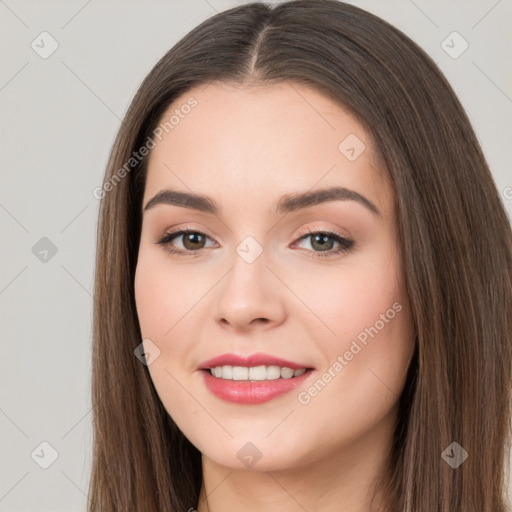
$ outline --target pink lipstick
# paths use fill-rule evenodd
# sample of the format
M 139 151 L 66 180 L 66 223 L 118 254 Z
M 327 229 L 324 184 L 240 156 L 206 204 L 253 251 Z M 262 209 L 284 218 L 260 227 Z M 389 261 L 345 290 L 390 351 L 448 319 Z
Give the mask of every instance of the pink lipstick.
M 310 366 L 264 354 L 254 354 L 245 358 L 234 354 L 225 354 L 203 362 L 198 369 L 202 372 L 205 385 L 212 394 L 225 401 L 242 404 L 260 404 L 282 395 L 298 387 L 310 376 L 313 370 Z

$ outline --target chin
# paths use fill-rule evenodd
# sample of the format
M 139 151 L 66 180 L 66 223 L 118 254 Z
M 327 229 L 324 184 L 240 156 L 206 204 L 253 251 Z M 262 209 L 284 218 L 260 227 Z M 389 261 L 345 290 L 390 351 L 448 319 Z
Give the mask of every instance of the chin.
M 299 441 L 288 438 L 289 446 L 283 443 L 281 439 L 277 438 L 273 440 L 264 437 L 255 439 L 249 435 L 226 440 L 222 442 L 214 442 L 210 439 L 202 446 L 196 445 L 203 455 L 214 463 L 227 468 L 238 470 L 258 471 L 265 472 L 291 469 L 303 466 L 313 461 L 315 451 L 311 450 L 310 454 L 297 452 L 297 446 L 304 447 L 304 443 Z

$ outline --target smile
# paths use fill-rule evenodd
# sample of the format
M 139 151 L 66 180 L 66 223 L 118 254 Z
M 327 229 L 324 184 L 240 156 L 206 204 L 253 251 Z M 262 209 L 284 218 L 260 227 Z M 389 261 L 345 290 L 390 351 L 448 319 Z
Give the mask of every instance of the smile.
M 261 353 L 257 353 L 252 355 L 224 354 L 204 362 L 198 368 L 203 378 L 203 382 L 207 389 L 216 397 L 224 401 L 238 404 L 257 405 L 287 394 L 297 388 L 315 372 L 313 368 L 306 364 L 292 361 Z

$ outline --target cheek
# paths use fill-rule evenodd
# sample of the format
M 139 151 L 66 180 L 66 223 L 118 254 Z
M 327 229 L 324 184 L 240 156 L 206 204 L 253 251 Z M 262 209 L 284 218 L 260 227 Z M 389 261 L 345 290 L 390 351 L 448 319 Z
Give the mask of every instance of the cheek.
M 186 355 L 190 350 L 187 340 L 192 343 L 191 337 L 186 334 L 188 323 L 193 316 L 192 305 L 198 301 L 197 295 L 200 291 L 204 295 L 205 290 L 197 286 L 194 279 L 184 272 L 170 272 L 165 262 L 160 261 L 141 250 L 136 270 L 134 284 L 135 299 L 142 338 L 151 340 L 160 350 L 159 356 L 147 367 L 158 395 L 164 406 L 181 429 L 187 432 L 191 430 L 194 420 L 201 412 L 196 402 L 190 399 L 190 394 L 182 387 L 187 377 Z
M 326 356 L 325 365 L 319 372 L 318 378 L 299 394 L 298 399 L 305 419 L 301 423 L 302 437 L 315 436 L 318 428 L 318 418 L 328 417 L 330 425 L 323 432 L 325 445 L 339 442 L 341 431 L 346 440 L 356 436 L 380 422 L 391 412 L 403 388 L 413 346 L 413 328 L 407 299 L 393 273 L 387 274 L 381 272 L 359 274 L 343 279 L 344 289 L 331 290 L 325 300 L 325 321 L 334 332 L 316 339 L 319 348 Z
M 152 258 L 141 250 L 136 270 L 134 286 L 136 307 L 142 334 L 141 336 L 163 340 L 170 338 L 175 325 L 179 325 L 180 320 L 185 317 L 194 305 L 208 290 L 208 283 L 203 283 L 186 270 L 171 270 L 170 265 L 166 264 L 166 258 Z
M 339 386 L 352 389 L 352 396 L 358 396 L 362 400 L 371 396 L 377 397 L 387 395 L 387 389 L 395 390 L 398 396 L 403 377 L 409 362 L 414 339 L 413 326 L 408 300 L 398 267 L 394 261 L 386 267 L 375 266 L 373 271 L 368 266 L 360 272 L 354 272 L 344 280 L 345 289 L 333 292 L 329 299 L 333 330 L 337 333 L 326 348 L 330 362 L 342 359 L 343 369 L 340 373 Z M 397 396 L 392 393 L 386 397 L 393 401 Z
M 384 397 L 392 401 L 397 397 L 392 393 L 387 397 L 387 387 L 399 393 L 404 373 L 407 369 L 413 345 L 413 325 L 398 258 L 393 244 L 388 244 L 385 251 L 374 251 L 366 258 L 361 258 L 348 269 L 340 267 L 339 276 L 330 275 L 328 280 L 318 275 L 303 288 L 303 294 L 309 298 L 321 320 L 330 330 L 322 329 L 325 334 L 316 338 L 318 349 L 325 354 L 325 369 L 336 376 L 329 385 L 330 390 L 319 402 L 331 399 L 336 400 L 336 393 L 347 393 L 350 389 L 350 396 L 357 402 L 363 403 L 371 397 Z M 327 374 L 326 379 L 332 378 Z
M 296 289 L 308 304 L 326 329 L 321 330 L 327 334 L 322 338 L 332 340 L 330 344 L 331 352 L 353 339 L 377 322 L 379 330 L 383 329 L 381 315 L 385 316 L 384 320 L 398 318 L 397 311 L 405 300 L 399 272 L 394 260 L 387 258 L 382 258 L 370 265 L 367 261 L 358 262 L 352 265 L 340 265 L 339 271 L 333 272 L 318 273 L 305 280 L 299 279 Z M 393 308 L 394 303 L 400 304 Z M 365 338 L 363 333 L 360 338 Z

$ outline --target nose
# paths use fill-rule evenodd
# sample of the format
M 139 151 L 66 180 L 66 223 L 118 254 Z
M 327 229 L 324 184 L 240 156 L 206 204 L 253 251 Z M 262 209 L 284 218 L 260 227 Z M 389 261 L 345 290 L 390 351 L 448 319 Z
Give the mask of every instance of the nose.
M 274 274 L 267 266 L 267 261 L 263 254 L 250 264 L 242 258 L 235 254 L 232 268 L 217 286 L 217 293 L 214 299 L 213 309 L 216 321 L 221 327 L 244 332 L 257 328 L 268 329 L 278 326 L 284 321 L 286 315 L 284 288 Z

